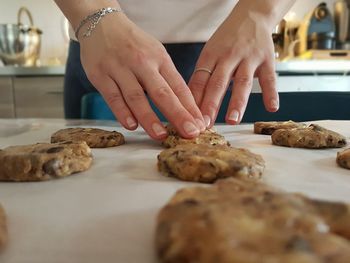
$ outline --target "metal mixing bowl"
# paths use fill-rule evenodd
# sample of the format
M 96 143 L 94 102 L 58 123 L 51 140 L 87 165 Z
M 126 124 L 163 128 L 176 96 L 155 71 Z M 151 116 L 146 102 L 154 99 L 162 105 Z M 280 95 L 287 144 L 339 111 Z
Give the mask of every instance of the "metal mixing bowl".
M 35 27 L 21 24 L 0 24 L 0 57 L 5 65 L 13 65 L 32 66 L 36 65 L 36 62 L 39 56 L 41 43 L 41 30 Z

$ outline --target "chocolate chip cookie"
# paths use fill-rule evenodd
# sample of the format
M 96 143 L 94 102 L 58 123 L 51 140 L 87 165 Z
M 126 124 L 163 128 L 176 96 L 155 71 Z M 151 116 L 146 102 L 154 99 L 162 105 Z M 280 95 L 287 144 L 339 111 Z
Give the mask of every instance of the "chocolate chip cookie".
M 7 241 L 7 230 L 6 217 L 5 212 L 0 203 L 0 253 L 1 251 L 1 250 L 5 245 Z
M 337 157 L 336 160 L 339 166 L 344 167 L 342 168 L 350 169 L 350 148 L 349 148 L 337 153 Z
M 68 128 L 57 131 L 51 137 L 51 142 L 54 143 L 64 141 L 85 141 L 89 147 L 94 148 L 103 148 L 117 146 L 124 144 L 125 142 L 124 136 L 120 133 L 115 131 L 110 131 L 94 128 Z
M 255 179 L 260 178 L 265 167 L 265 163 L 261 156 L 244 149 L 233 148 L 228 146 L 201 144 L 184 144 L 162 151 L 158 156 L 158 169 L 164 176 L 175 177 L 181 180 L 207 183 L 211 183 L 218 179 L 223 178 L 231 177 L 250 178 Z
M 208 129 L 201 133 L 198 137 L 191 139 L 187 139 L 183 138 L 179 135 L 175 129 L 175 128 L 168 124 L 167 129 L 168 133 L 168 137 L 162 142 L 163 146 L 170 148 L 174 147 L 178 145 L 189 144 L 200 144 L 221 145 L 225 145 L 229 146 L 231 144 L 227 141 L 226 141 L 225 137 L 219 134 L 213 130 L 212 129 Z
M 290 129 L 284 129 L 276 130 L 271 136 L 273 144 L 281 146 L 316 149 L 321 148 L 337 148 L 344 147 L 347 143 L 346 138 L 343 136 L 333 131 L 324 128 L 316 124 L 312 124 L 307 127 Z
M 178 191 L 175 195 L 160 212 L 157 218 L 156 235 L 156 248 L 160 262 L 167 263 L 199 262 L 204 263 L 257 263 L 268 263 L 272 262 L 281 263 L 293 263 L 297 262 L 310 263 L 348 263 L 350 258 L 350 208 L 348 204 L 337 202 L 329 202 L 310 199 L 299 194 L 284 193 L 257 182 L 233 178 L 219 180 L 214 186 L 189 188 Z
M 92 160 L 92 155 L 91 150 L 85 142 L 75 142 L 67 141 L 63 142 L 50 144 L 51 143 L 40 143 L 31 145 L 13 146 L 8 147 L 0 151 L 0 181 L 39 181 L 62 177 L 78 172 L 85 171 L 91 166 Z
M 258 134 L 271 135 L 275 130 L 282 129 L 288 129 L 297 128 L 306 127 L 306 124 L 302 123 L 298 123 L 290 120 L 288 121 L 282 121 L 278 122 L 274 121 L 268 122 L 255 122 L 254 125 L 254 133 Z

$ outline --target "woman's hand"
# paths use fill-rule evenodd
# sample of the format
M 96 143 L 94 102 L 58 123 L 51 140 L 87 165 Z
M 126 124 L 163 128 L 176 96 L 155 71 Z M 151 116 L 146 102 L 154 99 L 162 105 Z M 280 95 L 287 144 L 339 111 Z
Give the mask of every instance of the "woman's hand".
M 193 138 L 206 128 L 202 115 L 188 87 L 176 69 L 162 44 L 158 41 L 140 29 L 134 24 L 122 13 L 109 14 L 103 18 L 90 36 L 86 38 L 80 37 L 81 51 L 81 61 L 88 78 L 94 86 L 98 89 L 121 124 L 126 128 L 132 130 L 136 129 L 139 123 L 153 139 L 163 139 L 167 134 L 166 130 L 152 109 L 145 95 L 145 91 L 163 114 L 175 127 L 184 138 Z
M 214 124 L 221 103 L 231 79 L 234 81 L 234 86 L 226 117 L 226 122 L 232 124 L 236 124 L 240 122 L 244 114 L 251 90 L 254 75 L 258 77 L 260 85 L 262 89 L 264 104 L 267 110 L 271 112 L 277 111 L 279 107 L 279 100 L 276 88 L 276 82 L 274 62 L 274 49 L 271 34 L 276 18 L 263 14 L 263 12 L 266 7 L 262 6 L 277 0 L 270 0 L 266 1 L 240 1 L 229 17 L 223 23 L 213 35 L 204 47 L 197 63 L 196 68 L 205 68 L 213 72 L 211 74 L 204 71 L 195 71 L 192 76 L 189 85 L 196 102 L 200 107 L 202 113 L 207 126 L 210 127 Z M 279 1 L 284 2 L 284 6 L 283 10 L 288 10 L 285 6 L 288 1 Z M 295 1 L 289 1 L 288 7 Z M 258 5 L 261 4 L 261 9 Z

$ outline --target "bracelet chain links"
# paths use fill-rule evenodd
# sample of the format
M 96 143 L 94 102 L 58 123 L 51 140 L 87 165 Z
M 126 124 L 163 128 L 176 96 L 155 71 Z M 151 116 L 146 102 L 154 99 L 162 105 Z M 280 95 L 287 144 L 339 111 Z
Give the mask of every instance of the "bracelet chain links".
M 120 8 L 105 7 L 105 8 L 100 9 L 93 13 L 94 14 L 89 15 L 82 20 L 79 25 L 75 32 L 75 35 L 78 40 L 79 33 L 81 29 L 86 23 L 90 22 L 85 33 L 84 32 L 83 37 L 89 37 L 100 21 L 105 15 L 115 12 L 122 12 L 124 11 Z

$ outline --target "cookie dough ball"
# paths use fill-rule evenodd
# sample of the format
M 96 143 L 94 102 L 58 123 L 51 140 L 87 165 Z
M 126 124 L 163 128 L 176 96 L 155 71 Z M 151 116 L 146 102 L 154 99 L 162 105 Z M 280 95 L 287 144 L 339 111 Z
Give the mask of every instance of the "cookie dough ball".
M 349 148 L 337 153 L 337 157 L 336 160 L 339 166 L 344 167 L 342 168 L 350 169 L 350 148 Z
M 349 262 L 350 254 L 350 224 L 350 208 L 348 204 L 310 199 L 302 195 L 282 192 L 256 181 L 229 178 L 216 182 L 214 186 L 204 187 L 192 187 L 179 190 L 160 212 L 157 218 L 156 235 L 156 246 L 160 263 L 174 263 L 193 262 L 210 263 L 214 262 L 223 263 L 269 263 L 273 262 L 284 263 L 313 263 L 330 262 L 344 263 Z
M 168 133 L 168 137 L 162 142 L 163 146 L 170 148 L 174 147 L 178 145 L 189 144 L 200 144 L 221 145 L 225 145 L 229 146 L 230 144 L 225 138 L 225 137 L 219 134 L 213 130 L 212 129 L 208 129 L 201 133 L 198 137 L 191 139 L 187 139 L 183 138 L 179 135 L 175 129 L 175 128 L 168 124 L 167 129 Z
M 57 131 L 51 137 L 51 142 L 53 143 L 65 141 L 85 141 L 89 147 L 94 148 L 102 148 L 118 146 L 124 144 L 125 142 L 124 136 L 120 133 L 115 131 L 110 131 L 94 128 L 68 128 Z
M 256 179 L 262 177 L 261 176 L 265 167 L 264 159 L 259 155 L 253 153 L 245 149 L 241 149 L 218 145 L 214 146 L 205 144 L 187 144 L 183 145 L 179 145 L 173 148 L 167 149 L 161 152 L 158 156 L 158 167 L 160 172 L 165 176 L 177 178 L 181 180 L 207 183 L 211 183 L 221 178 L 233 177 L 248 178 Z
M 0 203 L 0 253 L 6 244 L 7 240 L 7 234 L 8 236 L 7 229 L 7 225 L 5 212 Z
M 270 135 L 275 131 L 281 129 L 288 129 L 297 128 L 306 127 L 306 124 L 302 123 L 298 123 L 290 120 L 288 121 L 282 121 L 278 122 L 274 121 L 266 122 L 255 122 L 254 125 L 254 133 L 259 134 Z
M 324 128 L 316 124 L 312 124 L 307 127 L 303 128 L 285 129 L 276 130 L 271 136 L 273 145 L 276 145 L 289 147 L 306 148 L 316 149 L 325 148 L 337 148 L 344 147 L 347 143 L 346 138 L 343 136 L 333 131 Z
M 71 174 L 87 170 L 91 166 L 92 160 L 92 155 L 91 150 L 85 142 L 77 142 L 65 141 L 67 142 L 55 143 L 40 143 L 31 145 L 11 146 L 0 151 L 0 181 L 40 181 L 67 176 Z

